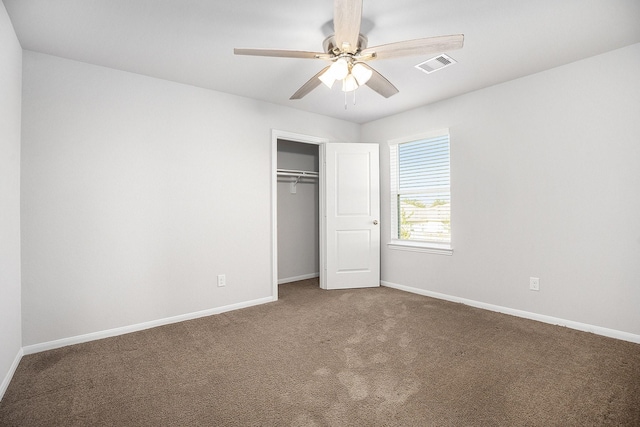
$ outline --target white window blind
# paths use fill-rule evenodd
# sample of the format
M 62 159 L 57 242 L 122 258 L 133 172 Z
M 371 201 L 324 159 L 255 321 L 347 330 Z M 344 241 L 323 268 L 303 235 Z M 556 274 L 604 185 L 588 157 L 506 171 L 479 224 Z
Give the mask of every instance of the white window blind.
M 392 241 L 399 241 L 433 243 L 442 247 L 449 247 L 451 240 L 450 148 L 448 131 L 441 131 L 426 137 L 390 143 Z

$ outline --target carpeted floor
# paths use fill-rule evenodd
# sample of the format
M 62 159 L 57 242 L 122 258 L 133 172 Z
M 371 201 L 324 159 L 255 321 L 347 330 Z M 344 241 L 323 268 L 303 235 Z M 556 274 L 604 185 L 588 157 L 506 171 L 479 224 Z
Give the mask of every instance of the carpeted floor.
M 281 285 L 278 302 L 31 355 L 22 360 L 0 406 L 0 426 L 428 426 L 640 426 L 640 345 L 450 303 L 388 288 L 335 291 L 321 291 L 314 280 Z

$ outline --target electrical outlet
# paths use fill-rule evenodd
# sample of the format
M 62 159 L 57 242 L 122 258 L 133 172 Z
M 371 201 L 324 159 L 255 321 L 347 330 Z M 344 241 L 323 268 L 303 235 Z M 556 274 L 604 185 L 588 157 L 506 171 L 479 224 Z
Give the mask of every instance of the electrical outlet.
M 529 288 L 534 291 L 539 291 L 540 279 L 536 277 L 530 277 Z
M 225 274 L 219 274 L 217 277 L 217 283 L 218 287 L 222 287 L 226 286 L 226 278 Z

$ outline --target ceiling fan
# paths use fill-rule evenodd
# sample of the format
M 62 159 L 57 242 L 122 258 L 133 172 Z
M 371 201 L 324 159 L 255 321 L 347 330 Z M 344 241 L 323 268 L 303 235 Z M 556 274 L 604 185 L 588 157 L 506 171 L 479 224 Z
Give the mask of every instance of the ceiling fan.
M 398 42 L 367 48 L 367 38 L 360 33 L 362 14 L 362 0 L 334 0 L 334 33 L 323 41 L 323 53 L 306 51 L 265 49 L 252 49 L 234 48 L 234 54 L 242 55 L 295 58 L 326 60 L 331 63 L 315 75 L 289 98 L 293 100 L 301 99 L 322 83 L 331 88 L 334 82 L 341 81 L 343 92 L 350 92 L 365 84 L 381 95 L 387 98 L 399 92 L 397 88 L 383 76 L 368 65 L 367 61 L 389 59 L 417 55 L 434 54 L 461 48 L 465 37 L 461 34 L 416 39 Z

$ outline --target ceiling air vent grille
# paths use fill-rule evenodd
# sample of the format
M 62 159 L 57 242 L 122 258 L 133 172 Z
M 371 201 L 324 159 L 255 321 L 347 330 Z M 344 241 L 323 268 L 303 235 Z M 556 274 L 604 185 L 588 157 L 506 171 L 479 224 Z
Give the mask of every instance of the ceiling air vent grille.
M 456 62 L 454 59 L 445 54 L 442 54 L 421 63 L 415 66 L 415 67 L 424 72 L 428 74 L 444 68 L 451 65 L 455 64 Z

